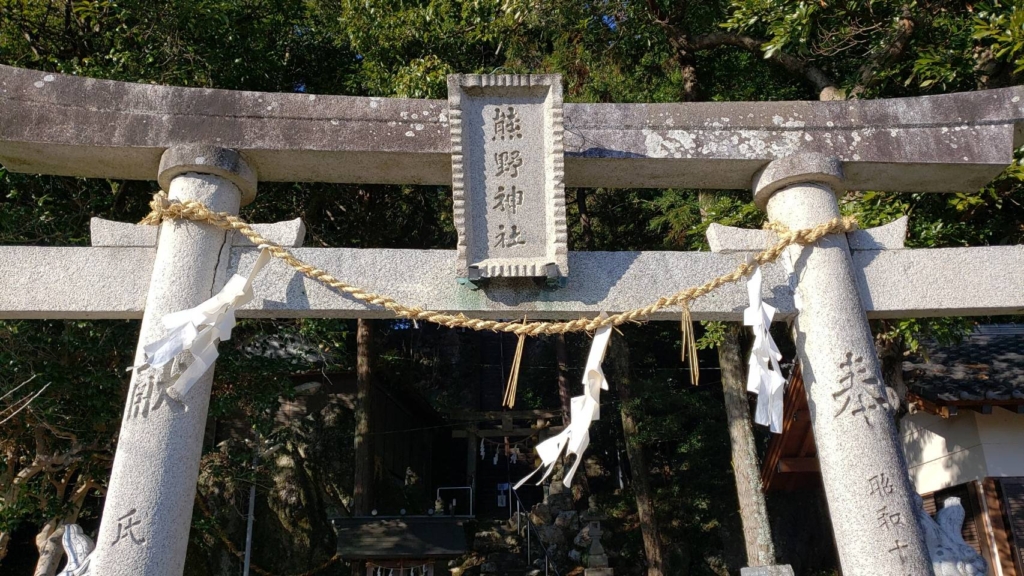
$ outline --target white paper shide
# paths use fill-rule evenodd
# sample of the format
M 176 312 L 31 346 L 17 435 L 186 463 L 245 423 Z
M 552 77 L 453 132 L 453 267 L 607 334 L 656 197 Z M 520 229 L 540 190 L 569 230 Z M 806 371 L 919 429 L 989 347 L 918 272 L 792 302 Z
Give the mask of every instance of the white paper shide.
M 571 399 L 570 424 L 559 434 L 537 445 L 537 452 L 543 464 L 536 470 L 519 481 L 513 488 L 518 489 L 539 471 L 546 468 L 545 473 L 538 483 L 543 483 L 554 470 L 554 465 L 564 448 L 567 455 L 575 454 L 576 458 L 570 469 L 564 474 L 563 483 L 567 488 L 571 487 L 572 477 L 582 461 L 582 456 L 589 443 L 589 425 L 600 418 L 600 390 L 608 390 L 608 384 L 602 369 L 602 364 L 611 334 L 611 325 L 596 330 L 583 376 L 584 394 Z M 602 313 L 601 318 L 607 317 Z
M 782 357 L 769 331 L 776 309 L 762 300 L 762 272 L 758 266 L 747 281 L 749 305 L 744 312 L 744 324 L 751 327 L 755 338 L 749 361 L 748 372 L 747 390 L 758 395 L 755 417 L 755 423 L 769 426 L 772 433 L 781 433 L 783 417 L 783 405 L 785 382 L 779 363 Z
M 255 277 L 271 257 L 270 251 L 263 249 L 247 278 L 235 273 L 221 291 L 196 307 L 165 315 L 161 320 L 168 332 L 165 337 L 144 346 L 145 362 L 132 368 L 139 371 L 148 367 L 159 368 L 171 362 L 184 351 L 189 351 L 193 361 L 176 379 L 174 383 L 167 391 L 170 396 L 181 401 L 192 387 L 218 357 L 217 344 L 230 339 L 232 329 L 236 323 L 235 310 L 253 300 L 252 283 Z

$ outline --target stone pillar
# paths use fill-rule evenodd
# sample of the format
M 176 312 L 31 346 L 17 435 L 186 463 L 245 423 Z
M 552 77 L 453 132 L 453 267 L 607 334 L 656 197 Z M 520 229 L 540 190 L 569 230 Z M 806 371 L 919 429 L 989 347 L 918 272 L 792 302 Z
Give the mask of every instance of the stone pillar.
M 213 374 L 212 366 L 180 402 L 165 393 L 177 374 L 192 360 L 187 352 L 162 369 L 149 368 L 133 372 L 93 562 L 93 573 L 108 576 L 179 576 L 183 573 Z M 226 232 L 210 225 L 184 221 L 162 222 L 135 362 L 143 363 L 143 346 L 166 335 L 161 319 L 165 314 L 191 308 L 210 298 L 223 278 L 230 255 L 231 242 Z M 214 210 L 233 213 L 255 197 L 256 176 L 236 151 L 200 146 L 184 146 L 166 150 L 161 160 L 159 181 L 172 200 L 199 200 Z
M 802 367 L 820 465 L 842 569 L 846 576 L 892 575 L 911 576 L 932 575 L 932 571 L 916 511 L 905 459 L 883 384 L 873 339 L 859 295 L 847 238 L 843 234 L 828 236 L 810 247 L 789 247 L 782 259 L 793 273 L 798 314 L 793 333 Z M 838 159 L 808 153 L 774 161 L 753 179 L 754 201 L 767 212 L 771 220 L 795 229 L 809 228 L 840 216 L 835 190 L 842 189 L 843 169 Z

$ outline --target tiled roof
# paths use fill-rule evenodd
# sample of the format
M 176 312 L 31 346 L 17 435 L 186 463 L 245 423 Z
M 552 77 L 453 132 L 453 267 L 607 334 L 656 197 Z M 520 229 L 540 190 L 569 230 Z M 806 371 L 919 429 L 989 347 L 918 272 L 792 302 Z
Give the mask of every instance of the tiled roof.
M 1024 400 L 1024 325 L 1016 324 L 980 326 L 959 344 L 950 346 L 930 346 L 927 360 L 921 355 L 913 356 L 903 363 L 905 381 L 911 391 L 928 400 L 942 402 L 998 400 L 1003 401 Z

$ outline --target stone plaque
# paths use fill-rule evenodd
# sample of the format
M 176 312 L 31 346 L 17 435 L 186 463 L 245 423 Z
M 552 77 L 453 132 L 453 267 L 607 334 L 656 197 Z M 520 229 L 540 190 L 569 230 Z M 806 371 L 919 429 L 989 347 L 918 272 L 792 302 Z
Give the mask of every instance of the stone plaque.
M 471 282 L 502 277 L 539 277 L 554 281 L 567 276 L 567 240 L 563 178 L 562 92 L 559 75 L 451 75 L 448 79 L 453 176 L 454 218 L 458 234 L 458 275 Z

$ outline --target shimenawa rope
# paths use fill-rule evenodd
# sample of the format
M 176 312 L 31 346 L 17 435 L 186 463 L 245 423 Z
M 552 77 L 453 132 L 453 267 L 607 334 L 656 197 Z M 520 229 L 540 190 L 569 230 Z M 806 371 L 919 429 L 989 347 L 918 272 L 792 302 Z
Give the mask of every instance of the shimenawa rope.
M 776 261 L 787 247 L 796 244 L 804 245 L 811 244 L 828 235 L 851 232 L 858 227 L 853 217 L 837 218 L 808 229 L 791 230 L 777 223 L 769 224 L 768 228 L 776 232 L 779 238 L 777 242 L 736 267 L 733 271 L 715 278 L 699 286 L 688 288 L 669 296 L 664 296 L 648 305 L 601 318 L 597 317 L 558 322 L 528 322 L 489 320 L 429 310 L 400 303 L 392 297 L 371 292 L 339 280 L 325 271 L 296 258 L 285 248 L 261 236 L 246 221 L 227 213 L 212 211 L 199 201 L 170 201 L 164 192 L 159 192 L 150 204 L 151 212 L 142 220 L 142 224 L 156 225 L 166 219 L 180 219 L 209 224 L 225 230 L 236 230 L 254 244 L 266 246 L 272 256 L 281 260 L 302 274 L 365 303 L 383 307 L 399 318 L 430 322 L 451 328 L 456 327 L 512 333 L 522 336 L 532 336 L 584 331 L 591 332 L 608 325 L 617 326 L 627 323 L 640 323 L 656 312 L 668 307 L 680 306 L 687 310 L 691 302 L 726 284 L 738 281 L 752 272 L 757 266 Z

